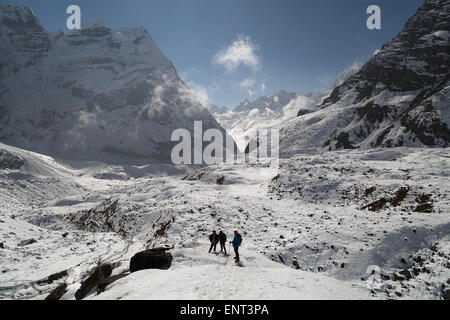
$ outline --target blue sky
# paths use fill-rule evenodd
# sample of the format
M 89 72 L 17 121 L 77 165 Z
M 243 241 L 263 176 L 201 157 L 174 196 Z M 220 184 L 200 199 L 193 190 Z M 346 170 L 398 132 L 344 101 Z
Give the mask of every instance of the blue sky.
M 142 26 L 146 28 L 162 51 L 173 63 L 184 80 L 189 84 L 202 100 L 232 108 L 245 99 L 255 99 L 262 95 L 271 95 L 281 90 L 305 93 L 329 87 L 338 74 L 356 62 L 363 63 L 379 48 L 399 32 L 409 18 L 425 0 L 229 0 L 70 0 L 32 0 L 10 1 L 0 0 L 0 3 L 19 3 L 29 5 L 40 19 L 43 25 L 50 31 L 65 30 L 67 16 L 65 12 L 68 5 L 77 3 L 81 8 L 83 21 L 95 18 L 105 18 L 113 27 L 130 26 Z M 382 30 L 370 30 L 366 29 L 367 7 L 374 4 L 380 6 L 382 15 Z

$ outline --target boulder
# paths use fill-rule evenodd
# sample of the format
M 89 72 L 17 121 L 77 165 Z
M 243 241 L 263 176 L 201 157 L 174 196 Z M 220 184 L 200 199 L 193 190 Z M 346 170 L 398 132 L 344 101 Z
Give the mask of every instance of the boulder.
M 68 276 L 68 271 L 66 270 L 59 272 L 51 275 L 44 279 L 39 280 L 39 281 L 36 283 L 40 285 L 45 284 L 51 284 L 55 281 L 65 277 Z
M 15 155 L 4 149 L 0 149 L 0 170 L 10 169 L 15 170 L 17 170 L 21 168 L 26 162 L 26 160 L 16 155 Z
M 171 254 L 166 251 L 171 250 L 167 248 L 154 248 L 156 249 L 151 249 L 139 252 L 132 257 L 130 263 L 130 272 L 132 273 L 140 270 L 149 269 L 159 269 L 166 270 L 170 268 L 173 258 Z
M 60 299 L 67 291 L 67 285 L 68 284 L 64 283 L 60 285 L 49 294 L 45 299 L 46 300 L 55 301 Z
M 442 299 L 448 301 L 450 300 L 450 289 L 446 289 L 448 290 L 443 290 L 442 295 Z
M 22 246 L 21 247 L 30 245 L 37 242 L 35 239 L 26 239 L 28 240 L 24 240 L 19 243 L 18 246 Z
M 218 185 L 222 185 L 224 184 L 225 178 L 224 176 L 221 176 L 217 178 L 216 182 Z
M 87 294 L 99 284 L 111 275 L 113 269 L 111 265 L 109 264 L 104 264 L 95 268 L 92 273 L 90 277 L 85 280 L 82 284 L 80 288 L 75 294 L 75 299 L 79 300 L 83 299 Z
M 115 282 L 129 275 L 127 274 L 129 273 L 124 273 L 118 275 L 109 277 L 106 279 L 100 282 L 97 287 L 97 294 L 99 294 L 105 291 L 106 287 Z
M 405 269 L 398 272 L 398 273 L 404 277 L 407 279 L 405 280 L 410 280 L 412 277 L 411 272 L 410 274 L 409 270 Z

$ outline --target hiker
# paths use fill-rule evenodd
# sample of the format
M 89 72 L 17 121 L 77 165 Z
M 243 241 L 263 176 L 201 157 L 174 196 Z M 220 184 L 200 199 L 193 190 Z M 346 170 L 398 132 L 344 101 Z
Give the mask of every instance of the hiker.
M 219 237 L 221 252 L 220 250 L 221 254 L 223 251 L 226 255 L 227 253 L 226 248 L 226 244 L 227 238 L 226 234 L 221 231 L 219 233 Z
M 217 244 L 219 241 L 219 237 L 215 230 L 209 237 L 209 241 L 210 239 L 211 245 L 209 251 L 210 254 L 211 252 L 211 251 L 213 248 L 215 253 L 216 252 L 216 248 Z
M 234 250 L 236 256 L 235 257 L 235 261 L 238 262 L 240 261 L 239 255 L 239 251 L 238 251 L 240 246 L 242 242 L 242 236 L 237 232 L 239 231 L 234 231 L 234 238 L 232 242 Z

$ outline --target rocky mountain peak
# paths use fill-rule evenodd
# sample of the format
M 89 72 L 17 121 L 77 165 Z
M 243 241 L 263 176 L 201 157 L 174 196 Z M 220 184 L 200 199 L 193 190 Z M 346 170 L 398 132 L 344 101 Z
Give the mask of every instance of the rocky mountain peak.
M 0 4 L 0 22 L 2 26 L 12 29 L 16 32 L 20 32 L 31 31 L 40 32 L 44 31 L 44 29 L 37 18 L 34 13 L 28 6 L 20 5 Z
M 387 43 L 356 72 L 336 87 L 328 98 L 324 99 L 317 112 L 309 114 L 299 113 L 299 117 L 283 127 L 281 138 L 282 153 L 289 155 L 293 153 L 326 150 L 389 147 L 448 147 L 450 143 L 450 92 L 450 40 L 450 2 L 446 0 L 436 0 L 425 2 L 407 22 L 399 34 Z
M 359 92 L 357 100 L 363 100 L 371 96 L 377 85 L 386 87 L 393 91 L 399 92 L 420 90 L 425 87 L 432 85 L 448 76 L 449 70 L 449 59 L 448 46 L 450 35 L 450 3 L 446 0 L 438 0 L 434 1 L 428 1 L 418 9 L 417 13 L 409 19 L 401 32 L 384 46 L 363 66 L 361 70 L 335 89 L 329 99 L 324 100 L 324 106 L 337 102 L 351 88 L 357 88 Z
M 0 121 L 0 141 L 16 146 L 47 154 L 69 157 L 94 158 L 106 156 L 113 158 L 122 154 L 137 159 L 154 159 L 166 161 L 170 159 L 172 131 L 179 128 L 193 130 L 194 121 L 202 121 L 205 130 L 214 128 L 225 131 L 195 97 L 179 76 L 174 66 L 163 54 L 143 27 L 125 27 L 114 30 L 105 20 L 95 20 L 85 23 L 80 30 L 49 33 L 42 28 L 27 28 L 23 26 L 40 26 L 39 22 L 30 9 L 22 6 L 1 6 L 0 31 L 8 27 L 8 32 L 0 33 Z

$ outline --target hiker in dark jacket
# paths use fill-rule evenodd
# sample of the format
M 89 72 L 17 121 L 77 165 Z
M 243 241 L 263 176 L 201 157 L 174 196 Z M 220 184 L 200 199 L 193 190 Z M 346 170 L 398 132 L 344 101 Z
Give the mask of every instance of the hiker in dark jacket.
M 219 233 L 219 237 L 221 252 L 220 250 L 221 254 L 223 251 L 226 255 L 227 254 L 226 247 L 227 236 L 221 231 Z
M 209 251 L 210 254 L 211 252 L 211 251 L 213 248 L 215 253 L 216 252 L 216 248 L 217 244 L 219 241 L 219 237 L 215 230 L 209 237 L 209 241 L 210 239 L 211 245 Z
M 238 262 L 240 261 L 239 252 L 239 248 L 242 242 L 242 236 L 237 232 L 239 231 L 234 231 L 234 238 L 232 242 L 231 242 L 233 246 L 236 257 L 235 255 L 235 261 Z

